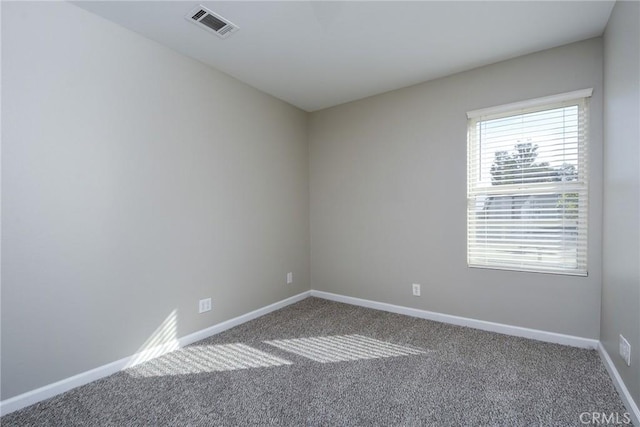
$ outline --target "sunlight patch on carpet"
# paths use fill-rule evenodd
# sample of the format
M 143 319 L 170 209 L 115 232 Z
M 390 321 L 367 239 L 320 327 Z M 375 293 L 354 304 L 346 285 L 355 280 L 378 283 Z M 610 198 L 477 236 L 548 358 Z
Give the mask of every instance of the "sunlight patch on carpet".
M 264 342 L 278 348 L 310 359 L 318 362 L 326 363 L 392 357 L 414 355 L 425 353 L 425 351 L 414 348 L 398 345 L 374 339 L 360 335 L 345 335 L 341 336 L 331 336 L 265 341 Z
M 291 362 L 256 349 L 244 344 L 233 344 L 194 346 L 184 348 L 130 369 L 128 373 L 135 377 L 149 377 L 175 375 L 197 374 L 202 373 L 228 371 L 242 369 L 271 367 L 291 364 Z

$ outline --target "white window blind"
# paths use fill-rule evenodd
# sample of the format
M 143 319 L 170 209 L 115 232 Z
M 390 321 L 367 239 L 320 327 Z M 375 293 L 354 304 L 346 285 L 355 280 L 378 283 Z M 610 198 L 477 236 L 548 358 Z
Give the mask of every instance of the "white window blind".
M 467 224 L 468 266 L 577 275 L 587 275 L 588 141 L 588 102 L 591 89 L 582 91 L 481 110 L 468 113 Z

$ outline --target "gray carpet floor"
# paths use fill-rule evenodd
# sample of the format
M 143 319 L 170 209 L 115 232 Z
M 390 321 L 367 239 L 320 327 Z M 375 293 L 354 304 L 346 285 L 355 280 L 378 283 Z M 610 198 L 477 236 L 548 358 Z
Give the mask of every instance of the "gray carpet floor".
M 307 299 L 184 348 L 0 418 L 2 426 L 118 426 L 141 425 L 204 426 L 288 425 L 295 426 L 393 426 L 561 426 L 582 425 L 579 417 L 582 412 L 626 413 L 625 409 L 596 351 L 573 348 L 460 327 L 313 298 Z

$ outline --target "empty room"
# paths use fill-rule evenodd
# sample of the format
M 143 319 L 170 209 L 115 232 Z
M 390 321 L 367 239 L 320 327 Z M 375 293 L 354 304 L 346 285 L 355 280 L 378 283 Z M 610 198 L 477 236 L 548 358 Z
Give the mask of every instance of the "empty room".
M 275 425 L 290 426 L 563 426 L 640 424 L 640 1 L 56 1 L 1 1 L 1 207 L 0 424 L 8 426 L 166 425 L 221 426 Z

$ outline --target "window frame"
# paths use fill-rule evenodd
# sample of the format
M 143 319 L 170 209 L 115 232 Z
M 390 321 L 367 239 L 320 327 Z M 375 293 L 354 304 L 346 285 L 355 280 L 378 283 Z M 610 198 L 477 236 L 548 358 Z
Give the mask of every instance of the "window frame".
M 588 246 L 589 162 L 588 157 L 590 120 L 589 115 L 589 102 L 594 90 L 590 88 L 571 92 L 470 111 L 467 114 L 467 263 L 469 268 L 477 268 L 576 276 L 588 276 Z M 548 111 L 573 105 L 578 105 L 577 158 L 577 173 L 575 182 L 560 181 L 556 184 L 536 182 L 508 184 L 498 189 L 492 184 L 480 184 L 481 170 L 488 160 L 481 151 L 479 123 L 504 118 L 523 116 L 530 113 Z M 482 211 L 487 202 L 498 198 L 518 195 L 531 198 L 540 193 L 542 187 L 547 187 L 546 196 L 551 199 L 554 194 L 563 197 L 574 189 L 577 194 L 576 241 L 575 268 L 550 264 L 546 265 L 522 258 L 517 266 L 518 255 L 500 260 L 498 254 L 486 255 L 491 244 L 479 242 L 478 198 L 484 197 Z M 563 244 L 569 241 L 565 229 L 561 232 Z M 523 203 L 537 203 L 535 199 L 527 199 Z M 509 237 L 506 231 L 502 231 L 500 237 Z M 524 238 L 519 236 L 520 242 L 524 242 Z M 483 263 L 481 253 L 485 253 Z

